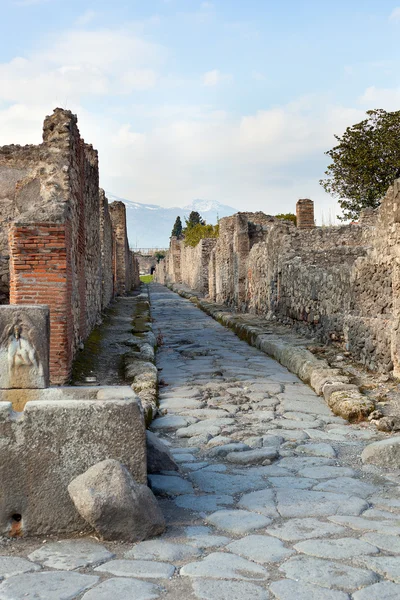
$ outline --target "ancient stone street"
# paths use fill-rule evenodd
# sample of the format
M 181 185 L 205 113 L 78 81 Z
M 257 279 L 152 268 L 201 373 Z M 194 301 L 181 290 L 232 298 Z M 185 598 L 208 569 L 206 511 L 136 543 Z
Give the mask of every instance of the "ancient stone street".
M 154 332 L 157 337 L 160 386 L 160 414 L 150 427 L 169 447 L 180 469 L 150 475 L 149 479 L 168 523 L 163 536 L 135 544 L 101 543 L 92 538 L 51 542 L 13 540 L 1 545 L 0 570 L 0 600 L 149 600 L 153 598 L 215 600 L 393 600 L 400 597 L 400 497 L 397 474 L 361 464 L 360 455 L 367 444 L 386 437 L 369 424 L 352 425 L 333 415 L 322 399 L 275 361 L 242 340 L 188 302 L 161 285 L 150 286 Z

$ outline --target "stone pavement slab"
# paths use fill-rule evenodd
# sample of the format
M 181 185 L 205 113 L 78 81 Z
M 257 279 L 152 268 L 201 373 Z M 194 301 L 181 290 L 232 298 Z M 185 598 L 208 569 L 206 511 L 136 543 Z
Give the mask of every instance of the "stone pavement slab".
M 34 563 L 30 561 L 23 558 L 12 556 L 0 556 L 0 580 L 15 575 L 37 571 L 41 569 L 40 565 Z
M 335 514 L 342 515 L 359 515 L 364 510 L 368 508 L 367 502 L 361 498 L 336 493 L 304 490 L 292 490 L 286 489 L 277 489 L 277 509 L 281 516 L 286 517 L 312 517 L 327 516 Z
M 238 581 L 219 581 L 204 579 L 195 579 L 192 584 L 195 597 L 199 600 L 268 600 L 270 597 L 267 591 L 259 586 L 248 582 Z
M 135 545 L 131 550 L 127 551 L 124 555 L 125 558 L 129 558 L 145 560 L 152 560 L 168 562 L 180 562 L 189 559 L 193 557 L 197 557 L 201 555 L 201 551 L 194 547 L 188 544 L 170 542 L 164 539 L 156 539 L 154 540 L 146 540 Z
M 159 598 L 162 591 L 159 586 L 151 583 L 131 578 L 113 578 L 106 580 L 84 594 L 81 600 L 153 600 Z
M 308 540 L 298 543 L 294 547 L 297 551 L 311 556 L 336 560 L 347 559 L 363 555 L 379 554 L 379 549 L 375 546 L 365 541 L 354 538 L 340 538 L 338 539 L 327 540 L 325 539 Z
M 78 540 L 65 540 L 43 545 L 29 555 L 30 560 L 39 562 L 46 567 L 63 570 L 72 570 L 93 565 L 97 565 L 107 561 L 113 559 L 115 555 L 107 550 L 104 546 L 94 541 L 84 540 L 76 539 Z
M 398 600 L 400 597 L 400 586 L 392 582 L 388 581 L 383 581 L 362 589 L 358 591 L 353 594 L 353 600 Z
M 175 573 L 175 567 L 169 563 L 151 561 L 137 560 L 121 560 L 114 560 L 95 568 L 96 572 L 110 573 L 113 575 L 124 577 L 136 577 L 148 579 L 168 579 Z
M 256 580 L 264 580 L 268 578 L 268 573 L 265 568 L 236 555 L 228 553 L 216 552 L 209 555 L 201 561 L 197 562 L 193 562 L 181 568 L 180 574 L 184 576 L 217 579 L 229 579 Z
M 152 491 L 157 495 L 177 496 L 183 494 L 189 494 L 193 492 L 193 487 L 190 482 L 178 476 L 174 475 L 169 476 L 163 475 L 149 475 L 149 480 Z
M 93 586 L 99 581 L 99 577 L 91 575 L 85 575 L 73 572 L 57 571 L 42 572 L 14 575 L 0 584 L 0 600 L 74 600 L 80 594 Z
M 236 535 L 242 535 L 265 527 L 270 524 L 271 520 L 270 518 L 250 512 L 236 509 L 237 510 L 221 510 L 214 513 L 207 517 L 207 522 L 220 529 Z
M 280 562 L 292 555 L 294 551 L 284 546 L 284 545 L 279 539 L 263 535 L 249 535 L 226 546 L 226 550 L 233 553 L 258 563 L 263 564 Z
M 351 598 L 348 594 L 341 591 L 331 590 L 299 581 L 295 581 L 288 579 L 284 579 L 282 580 L 273 582 L 270 587 L 271 591 L 278 600 L 348 600 Z
M 199 495 L 197 496 L 193 494 L 186 494 L 178 497 L 174 500 L 175 504 L 179 507 L 194 511 L 203 512 L 215 512 L 219 507 L 232 505 L 234 501 L 232 495 L 221 494 L 223 495 L 215 494 Z
M 331 536 L 332 535 L 340 535 L 345 533 L 345 528 L 330 522 L 326 522 L 313 518 L 298 518 L 296 519 L 290 519 L 281 524 L 271 526 L 267 528 L 266 532 L 271 535 L 286 541 L 293 541 Z

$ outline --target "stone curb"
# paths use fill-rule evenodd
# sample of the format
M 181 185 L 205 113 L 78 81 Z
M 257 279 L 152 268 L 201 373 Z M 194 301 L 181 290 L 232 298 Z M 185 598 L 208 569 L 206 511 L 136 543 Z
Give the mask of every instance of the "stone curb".
M 143 305 L 140 310 L 140 319 L 145 325 L 147 331 L 140 333 L 141 338 L 135 338 L 135 341 L 139 347 L 139 351 L 128 354 L 125 358 L 125 378 L 131 385 L 132 389 L 140 399 L 142 406 L 146 427 L 148 427 L 158 412 L 158 372 L 155 363 L 156 339 L 152 329 L 152 324 L 150 308 L 150 297 L 147 283 L 141 285 L 141 293 L 136 297 Z
M 191 290 L 190 291 L 176 284 L 168 284 L 166 287 L 195 304 L 210 316 L 225 326 L 233 330 L 238 337 L 272 357 L 307 384 L 319 395 L 323 396 L 333 413 L 346 419 L 350 422 L 358 422 L 365 419 L 374 409 L 374 403 L 368 398 L 362 394 L 357 386 L 350 384 L 350 378 L 338 369 L 331 368 L 325 360 L 317 358 L 303 346 L 305 340 L 296 335 L 291 343 L 281 337 L 268 332 L 260 325 L 248 324 L 243 321 L 243 315 L 231 311 L 225 306 L 206 300 L 199 294 Z

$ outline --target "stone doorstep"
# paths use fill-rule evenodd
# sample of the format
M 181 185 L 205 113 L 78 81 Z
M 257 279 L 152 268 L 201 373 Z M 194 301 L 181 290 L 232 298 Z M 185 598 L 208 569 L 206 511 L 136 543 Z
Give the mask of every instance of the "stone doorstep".
M 262 326 L 244 322 L 241 315 L 231 312 L 229 308 L 204 299 L 200 294 L 175 284 L 168 284 L 167 287 L 172 291 L 189 300 L 214 319 L 220 321 L 236 333 L 241 335 L 246 334 L 247 342 L 273 358 L 311 387 L 319 396 L 323 396 L 334 413 L 353 423 L 363 419 L 374 410 L 374 405 L 368 398 L 361 393 L 358 387 L 349 384 L 349 378 L 338 369 L 330 368 L 326 361 L 315 357 L 305 346 L 305 340 L 298 335 L 292 334 L 293 342 L 286 341 L 277 335 L 265 335 Z M 274 327 L 272 323 L 268 323 L 268 328 Z

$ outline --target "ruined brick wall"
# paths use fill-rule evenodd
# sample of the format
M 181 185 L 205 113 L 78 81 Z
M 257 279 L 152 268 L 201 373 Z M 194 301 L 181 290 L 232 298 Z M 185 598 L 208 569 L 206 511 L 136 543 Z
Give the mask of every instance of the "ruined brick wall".
M 109 205 L 109 209 L 116 242 L 116 267 L 115 290 L 115 294 L 124 294 L 133 288 L 132 259 L 127 236 L 126 217 L 126 209 L 124 203 L 120 201 L 114 201 Z
M 180 263 L 181 279 L 182 283 L 186 284 L 191 288 L 206 294 L 208 293 L 208 282 L 209 276 L 208 269 L 211 253 L 217 242 L 217 239 L 203 239 L 194 247 L 186 246 L 183 240 L 179 241 L 181 256 Z
M 137 266 L 129 250 L 125 220 L 122 227 L 119 220 L 114 229 L 105 197 L 100 193 L 97 152 L 80 137 L 76 116 L 69 111 L 58 109 L 44 121 L 43 143 L 37 146 L 7 146 L 0 149 L 0 302 L 49 304 L 51 328 L 51 383 L 64 383 L 68 378 L 73 358 L 79 345 L 89 334 L 100 317 L 101 312 L 115 293 L 123 293 L 138 283 Z M 123 268 L 116 256 L 123 247 Z

